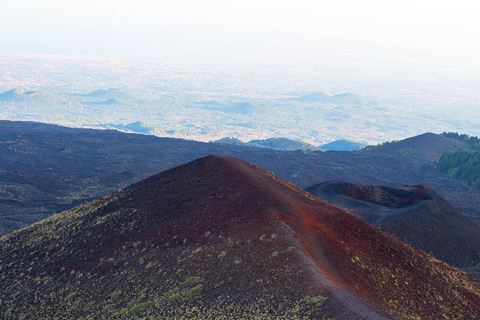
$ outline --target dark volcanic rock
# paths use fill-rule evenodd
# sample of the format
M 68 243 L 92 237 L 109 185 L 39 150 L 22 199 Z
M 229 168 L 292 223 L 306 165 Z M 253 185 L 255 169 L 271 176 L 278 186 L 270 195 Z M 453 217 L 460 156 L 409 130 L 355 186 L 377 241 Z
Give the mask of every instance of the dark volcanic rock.
M 363 151 L 364 152 L 373 155 L 405 156 L 413 157 L 429 161 L 438 161 L 442 154 L 447 151 L 469 150 L 471 148 L 464 143 L 444 136 L 432 133 L 426 133 L 421 135 L 394 142 L 387 145 Z
M 373 183 L 396 186 L 424 184 L 430 186 L 462 212 L 475 221 L 480 222 L 480 191 L 438 172 L 436 164 L 428 160 L 410 156 L 377 155 L 366 152 L 322 152 L 306 153 L 298 151 L 284 152 L 269 149 L 217 144 L 118 132 L 113 130 L 97 130 L 65 127 L 41 123 L 0 121 L 0 153 L 1 157 L 0 180 L 0 236 L 47 217 L 117 190 L 154 174 L 211 154 L 237 157 L 273 172 L 278 176 L 303 188 L 328 180 L 343 180 L 355 183 Z

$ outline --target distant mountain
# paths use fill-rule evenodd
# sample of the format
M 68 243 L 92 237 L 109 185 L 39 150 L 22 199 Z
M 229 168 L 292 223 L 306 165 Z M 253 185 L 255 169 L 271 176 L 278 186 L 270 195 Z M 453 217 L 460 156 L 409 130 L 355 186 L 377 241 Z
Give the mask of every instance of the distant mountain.
M 309 102 L 332 102 L 333 100 L 333 96 L 322 92 L 312 92 L 305 95 L 295 98 L 292 99 L 296 101 Z
M 421 135 L 409 138 L 378 147 L 362 151 L 369 154 L 374 155 L 403 156 L 409 156 L 419 158 L 430 161 L 438 161 L 442 154 L 447 151 L 469 150 L 470 148 L 467 144 L 444 136 L 432 133 L 426 133 Z
M 286 138 L 270 138 L 263 140 L 253 140 L 248 143 L 250 145 L 255 145 L 280 150 L 290 150 L 288 151 L 301 150 L 303 151 L 310 150 L 314 151 L 319 149 L 315 146 L 302 141 L 294 140 Z
M 292 99 L 296 101 L 309 102 L 321 102 L 328 103 L 341 104 L 366 105 L 375 105 L 375 103 L 366 100 L 353 93 L 345 93 L 334 95 L 332 95 L 327 92 L 311 92 Z
M 58 103 L 66 100 L 57 95 L 47 91 L 30 91 L 19 89 L 14 89 L 0 94 L 0 101 L 12 102 L 23 103 Z
M 121 102 L 115 99 L 108 99 L 110 100 L 100 101 L 95 101 L 85 102 L 81 102 L 82 104 L 93 105 L 108 105 L 121 104 Z
M 123 131 L 127 131 L 137 133 L 147 134 L 152 132 L 154 127 L 150 127 L 144 123 L 140 121 L 137 121 L 132 123 L 124 125 L 120 124 L 107 124 L 99 125 L 102 127 L 108 129 L 115 129 Z
M 301 141 L 284 138 L 272 138 L 261 140 L 252 140 L 248 142 L 242 142 L 241 140 L 234 138 L 223 138 L 212 142 L 214 143 L 234 145 L 241 146 L 246 146 L 264 148 L 268 148 L 277 150 L 288 151 L 302 150 L 303 151 L 310 150 L 314 151 L 319 149 L 315 146 Z
M 72 96 L 76 96 L 89 98 L 93 98 L 97 100 L 106 101 L 114 101 L 112 100 L 118 101 L 135 99 L 135 97 L 134 97 L 128 93 L 123 89 L 113 88 L 109 88 L 111 89 L 102 89 L 94 91 L 90 93 L 84 94 L 71 94 Z
M 92 318 L 100 319 L 179 318 L 187 316 L 196 319 L 266 319 L 273 318 L 296 319 L 433 319 L 478 319 L 480 315 L 480 282 L 412 247 L 392 236 L 319 199 L 263 170 L 235 158 L 209 156 L 151 177 L 118 192 L 55 216 L 17 232 L 0 238 L 0 307 L 3 319 L 35 318 L 39 319 Z
M 349 140 L 344 139 L 340 139 L 332 142 L 330 142 L 319 147 L 321 149 L 324 151 L 357 151 L 361 149 L 367 145 L 367 144 L 360 142 Z
M 339 94 L 333 96 L 333 99 L 342 100 L 359 101 L 360 99 L 358 95 L 352 93 L 348 93 L 349 92 L 345 93 Z
M 210 100 L 212 101 L 201 102 L 197 102 L 197 104 L 200 104 L 210 106 L 223 106 L 226 104 L 217 101 L 215 100 Z
M 333 204 L 341 206 L 363 220 L 381 228 L 420 249 L 430 253 L 437 258 L 454 266 L 463 268 L 474 267 L 480 264 L 480 226 L 463 215 L 448 202 L 431 189 L 425 186 L 407 186 L 400 188 L 396 188 L 379 185 L 361 185 L 335 181 L 327 181 L 305 189 L 309 192 Z
M 232 107 L 220 109 L 223 111 L 227 113 L 233 113 L 247 115 L 251 115 L 257 111 L 258 110 L 258 106 L 251 104 L 248 102 L 244 102 L 235 105 Z
M 242 141 L 236 138 L 229 137 L 225 137 L 218 140 L 212 141 L 212 143 L 223 144 L 230 145 L 245 146 L 249 146 L 256 147 L 258 146 L 253 146 L 248 143 Z

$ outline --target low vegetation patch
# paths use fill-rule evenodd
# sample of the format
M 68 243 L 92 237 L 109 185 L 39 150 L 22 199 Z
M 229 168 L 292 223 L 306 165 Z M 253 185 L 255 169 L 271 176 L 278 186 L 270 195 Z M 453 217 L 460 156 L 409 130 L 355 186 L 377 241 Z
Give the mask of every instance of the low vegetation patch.
M 133 306 L 129 311 L 129 313 L 133 313 L 140 312 L 152 307 L 155 304 L 151 301 L 146 301 L 148 302 L 138 304 Z
M 183 284 L 189 286 L 187 285 L 197 284 L 201 282 L 202 282 L 202 278 L 194 276 L 192 277 L 190 277 L 185 280 Z
M 448 152 L 443 154 L 439 160 L 438 169 L 441 173 L 444 173 L 455 179 L 457 179 L 465 182 L 469 185 L 475 188 L 480 189 L 480 151 L 473 152 L 465 151 L 459 151 L 451 153 Z

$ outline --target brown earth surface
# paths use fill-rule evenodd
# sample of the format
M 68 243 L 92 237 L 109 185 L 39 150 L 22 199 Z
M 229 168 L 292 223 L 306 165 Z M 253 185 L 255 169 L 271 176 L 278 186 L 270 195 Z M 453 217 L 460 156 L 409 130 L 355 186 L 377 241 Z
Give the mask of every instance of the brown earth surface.
M 61 319 L 66 318 L 130 319 L 134 318 L 159 319 L 203 318 L 208 319 L 440 319 L 478 319 L 480 314 L 480 283 L 463 273 L 341 210 L 266 171 L 235 158 L 209 156 L 151 177 L 116 193 L 57 215 L 0 238 L 0 295 L 0 306 L 6 319 L 31 318 Z
M 305 189 L 318 197 L 347 210 L 367 222 L 389 232 L 406 242 L 456 267 L 469 269 L 474 276 L 478 274 L 480 263 L 480 225 L 460 213 L 456 208 L 430 188 L 422 185 L 400 187 L 396 188 L 380 185 L 362 185 L 336 181 L 327 181 Z

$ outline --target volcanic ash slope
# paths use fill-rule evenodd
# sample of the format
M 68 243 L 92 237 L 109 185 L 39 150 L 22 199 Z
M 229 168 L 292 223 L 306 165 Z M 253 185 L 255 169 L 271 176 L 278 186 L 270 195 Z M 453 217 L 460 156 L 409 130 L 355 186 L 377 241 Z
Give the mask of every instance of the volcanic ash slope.
M 460 272 L 374 227 L 255 166 L 234 158 L 210 156 L 159 174 L 106 197 L 57 215 L 0 239 L 0 306 L 5 319 L 139 319 L 330 319 L 478 319 L 480 315 L 480 283 Z

